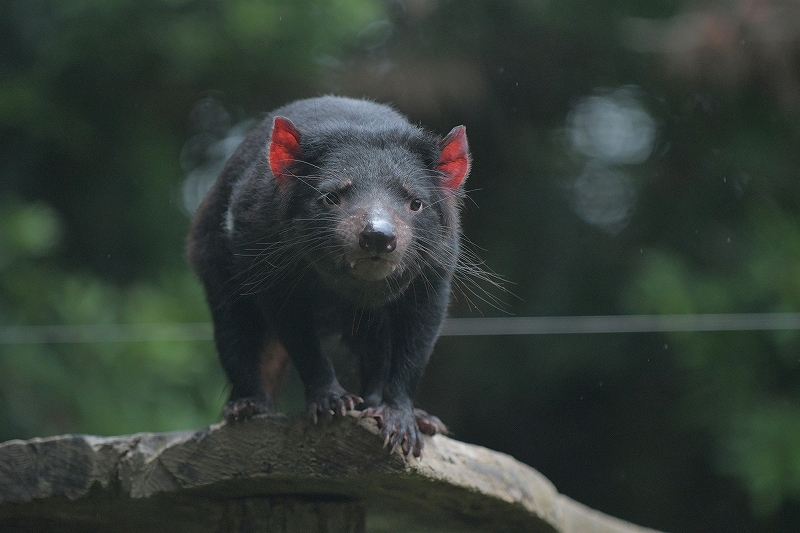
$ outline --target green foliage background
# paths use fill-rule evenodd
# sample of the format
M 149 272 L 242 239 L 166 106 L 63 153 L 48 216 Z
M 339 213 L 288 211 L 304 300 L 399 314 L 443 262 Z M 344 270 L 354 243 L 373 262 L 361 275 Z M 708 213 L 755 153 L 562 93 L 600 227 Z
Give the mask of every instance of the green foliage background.
M 800 28 L 797 4 L 791 0 L 760 2 L 768 17 L 747 2 L 694 3 L 675 0 L 565 1 L 189 0 L 14 0 L 0 4 L 0 325 L 170 324 L 208 321 L 202 293 L 182 258 L 189 217 L 182 201 L 182 152 L 188 140 L 216 128 L 216 134 L 293 99 L 331 92 L 391 101 L 415 120 L 442 132 L 465 122 L 475 160 L 464 218 L 465 232 L 490 267 L 513 282 L 507 308 L 517 315 L 773 312 L 800 311 L 800 31 L 770 41 L 764 27 Z M 800 520 L 800 331 L 502 337 L 441 339 L 417 399 L 451 425 L 457 438 L 505 451 L 543 471 L 561 491 L 593 507 L 644 525 L 675 531 L 791 531 Z M 66 433 L 114 434 L 199 427 L 216 421 L 227 393 L 210 341 L 163 341 L 76 343 L 13 343 L 7 336 L 0 346 L 0 440 Z M 567 118 L 583 98 L 627 87 L 658 126 L 655 147 L 648 160 L 625 166 L 637 203 L 624 223 L 610 232 L 579 217 L 570 185 L 587 160 L 568 146 Z M 674 28 L 698 13 L 706 17 L 696 54 L 688 47 L 657 46 L 662 31 L 649 34 L 647 51 L 631 44 L 631 29 L 644 20 L 659 21 L 649 28 Z M 221 124 L 205 124 L 195 105 L 211 97 L 229 110 Z M 453 315 L 475 314 L 467 298 L 457 294 Z M 298 392 L 294 389 L 284 407 L 297 408 Z M 498 314 L 494 308 L 478 304 L 479 313 Z

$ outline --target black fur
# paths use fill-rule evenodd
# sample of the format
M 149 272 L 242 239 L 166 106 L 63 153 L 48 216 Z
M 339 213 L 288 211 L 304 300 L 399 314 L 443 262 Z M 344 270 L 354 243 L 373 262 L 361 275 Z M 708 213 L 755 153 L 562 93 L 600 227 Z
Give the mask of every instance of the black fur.
M 233 387 L 225 415 L 231 420 L 266 411 L 272 400 L 265 384 L 263 361 L 265 347 L 280 342 L 301 375 L 311 416 L 341 414 L 361 404 L 366 415 L 377 418 L 387 444 L 419 457 L 422 446 L 420 434 L 445 430 L 439 419 L 414 408 L 411 399 L 434 346 L 448 307 L 451 281 L 459 254 L 461 186 L 454 190 L 445 189 L 436 166 L 441 153 L 441 139 L 415 126 L 389 107 L 362 100 L 326 97 L 298 101 L 276 110 L 249 135 L 228 162 L 194 218 L 188 246 L 189 260 L 204 285 L 214 324 L 215 340 L 222 365 Z M 270 170 L 268 146 L 275 116 L 287 117 L 300 133 L 300 157 L 287 168 L 291 178 L 281 187 Z M 345 344 L 360 357 L 362 386 L 359 397 L 348 393 L 339 385 L 330 360 L 320 351 L 320 337 L 340 333 Z M 398 249 L 381 255 L 396 263 L 358 256 L 358 236 L 368 218 L 378 211 L 394 224 Z M 378 280 L 364 279 L 382 274 L 395 268 Z M 353 275 L 359 267 L 367 274 Z

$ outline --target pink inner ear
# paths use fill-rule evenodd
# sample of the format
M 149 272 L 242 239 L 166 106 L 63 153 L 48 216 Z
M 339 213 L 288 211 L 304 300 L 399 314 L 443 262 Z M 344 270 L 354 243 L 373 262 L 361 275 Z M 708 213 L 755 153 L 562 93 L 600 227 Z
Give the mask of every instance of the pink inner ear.
M 463 182 L 469 171 L 470 166 L 468 146 L 466 134 L 466 130 L 464 126 L 457 126 L 451 130 L 442 142 L 442 151 L 437 166 L 438 169 L 445 174 L 442 185 L 446 188 L 453 190 L 457 189 Z
M 300 134 L 290 120 L 283 117 L 274 117 L 272 132 L 269 147 L 269 164 L 274 177 L 278 181 L 279 185 L 283 186 L 291 179 L 291 175 L 287 172 L 287 168 L 300 158 Z

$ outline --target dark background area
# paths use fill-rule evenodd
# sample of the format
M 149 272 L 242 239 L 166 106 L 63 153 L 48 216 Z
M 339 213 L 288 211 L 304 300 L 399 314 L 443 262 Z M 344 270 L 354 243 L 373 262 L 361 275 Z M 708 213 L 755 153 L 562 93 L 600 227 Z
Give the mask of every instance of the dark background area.
M 21 337 L 19 326 L 147 324 L 157 328 L 209 321 L 201 290 L 185 264 L 183 249 L 189 218 L 200 193 L 249 126 L 263 113 L 297 98 L 332 93 L 388 101 L 411 118 L 441 133 L 465 123 L 474 160 L 462 222 L 471 247 L 506 283 L 507 292 L 487 286 L 489 302 L 468 278 L 451 309 L 455 317 L 798 312 L 800 303 L 800 3 L 790 0 L 466 1 L 53 0 L 37 2 L 15 1 L 0 3 L 0 440 L 66 433 L 114 434 L 199 427 L 217 421 L 227 391 L 210 341 L 146 337 L 124 342 L 97 335 L 90 342 L 56 343 Z M 453 337 L 441 338 L 416 400 L 450 425 L 456 438 L 505 452 L 538 469 L 568 496 L 623 519 L 669 531 L 706 532 L 795 531 L 800 519 L 800 338 L 798 330 Z M 284 410 L 297 410 L 302 400 L 295 386 L 281 403 Z

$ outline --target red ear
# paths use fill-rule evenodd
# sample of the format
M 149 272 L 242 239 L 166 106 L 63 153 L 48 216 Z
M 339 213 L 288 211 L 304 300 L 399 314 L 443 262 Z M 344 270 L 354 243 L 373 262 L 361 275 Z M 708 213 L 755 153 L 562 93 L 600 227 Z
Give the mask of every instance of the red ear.
M 270 168 L 275 178 L 281 186 L 285 185 L 292 176 L 286 171 L 288 167 L 299 159 L 301 154 L 300 145 L 300 134 L 290 120 L 279 116 L 274 118 L 272 131 L 269 146 L 269 162 Z
M 442 149 L 437 166 L 438 170 L 444 174 L 442 185 L 448 189 L 455 190 L 462 184 L 468 173 L 470 168 L 470 160 L 465 126 L 457 126 L 450 131 L 440 144 Z

